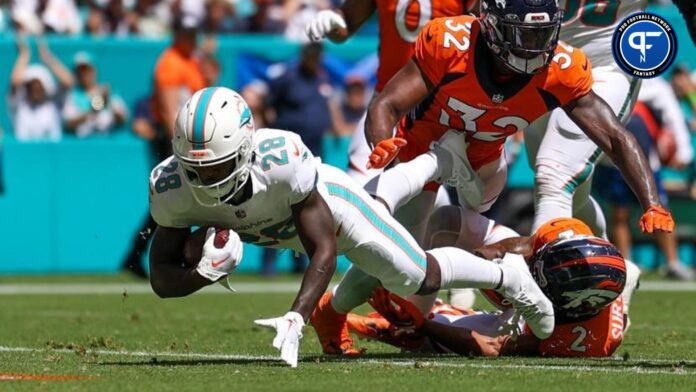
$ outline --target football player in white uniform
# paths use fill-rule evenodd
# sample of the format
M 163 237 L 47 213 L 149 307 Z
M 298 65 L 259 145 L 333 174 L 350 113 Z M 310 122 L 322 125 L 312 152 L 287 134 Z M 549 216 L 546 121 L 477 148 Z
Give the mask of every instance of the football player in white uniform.
M 568 116 L 562 109 L 556 109 L 536 121 L 524 131 L 529 161 L 535 171 L 535 217 L 532 230 L 536 230 L 541 224 L 553 218 L 575 216 L 589 224 L 595 234 L 606 238 L 606 223 L 601 209 L 590 195 L 591 179 L 595 164 L 601 155 L 601 150 Z M 640 79 L 631 78 L 619 69 L 612 56 L 612 35 L 617 25 L 630 14 L 644 10 L 648 0 L 618 1 L 559 0 L 559 7 L 565 11 L 559 38 L 571 46 L 583 50 L 592 63 L 593 91 L 606 102 L 621 121 L 625 122 L 633 109 L 640 84 Z
M 353 264 L 352 271 L 359 271 L 365 277 L 378 280 L 385 288 L 402 296 L 429 295 L 442 288 L 459 287 L 487 288 L 496 290 L 506 297 L 529 322 L 534 333 L 541 338 L 551 335 L 554 327 L 553 307 L 530 276 L 511 265 L 522 256 L 509 254 L 497 265 L 458 248 L 445 248 L 424 252 L 409 233 L 377 202 L 342 172 L 315 159 L 295 133 L 272 129 L 254 129 L 251 113 L 241 96 L 227 88 L 213 87 L 198 91 L 179 111 L 173 142 L 174 155 L 161 163 L 152 171 L 150 182 L 150 211 L 158 225 L 153 240 L 150 257 L 152 289 L 161 297 L 184 296 L 226 277 L 242 259 L 242 242 L 306 252 L 310 259 L 300 290 L 289 312 L 284 316 L 255 322 L 277 329 L 273 345 L 281 351 L 281 359 L 296 367 L 302 329 L 327 287 L 335 269 L 337 254 L 344 254 Z M 346 313 L 369 298 L 372 292 L 351 291 L 347 294 L 327 295 L 322 307 L 343 313 L 343 326 L 319 336 L 325 351 L 342 353 L 350 342 L 341 341 L 344 330 Z M 186 242 L 193 226 L 209 227 L 199 263 L 191 267 L 183 264 Z

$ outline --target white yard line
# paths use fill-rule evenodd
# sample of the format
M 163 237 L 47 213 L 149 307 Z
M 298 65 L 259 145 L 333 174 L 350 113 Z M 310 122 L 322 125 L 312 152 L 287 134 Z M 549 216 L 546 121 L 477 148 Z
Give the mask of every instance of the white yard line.
M 129 294 L 149 294 L 153 291 L 148 283 L 105 283 L 101 284 L 91 283 L 27 283 L 5 284 L 0 283 L 0 295 L 73 295 L 96 294 L 121 294 L 125 292 Z M 235 283 L 232 279 L 231 286 L 239 293 L 295 293 L 299 288 L 299 282 L 243 282 Z M 638 292 L 669 291 L 696 291 L 696 282 L 675 282 L 647 281 L 642 283 Z M 200 294 L 219 294 L 230 292 L 220 285 L 212 285 L 201 290 Z
M 89 283 L 28 283 L 6 284 L 0 283 L 0 295 L 72 295 L 95 294 L 120 294 L 124 293 L 133 294 L 149 294 L 153 293 L 149 283 L 105 283 L 101 284 Z M 288 293 L 297 292 L 299 288 L 299 282 L 241 282 L 237 283 L 231 282 L 232 288 L 238 293 Z M 220 285 L 212 285 L 201 290 L 200 294 L 218 294 L 231 293 L 227 289 Z
M 672 370 L 660 369 L 644 368 L 638 365 L 629 367 L 599 366 L 575 365 L 546 365 L 520 364 L 473 363 L 461 362 L 457 363 L 453 362 L 434 362 L 430 361 L 424 362 L 413 361 L 409 362 L 373 360 L 367 360 L 362 362 L 377 364 L 381 366 L 388 365 L 407 367 L 459 368 L 523 370 L 562 371 L 572 372 L 603 373 L 638 374 L 645 374 L 688 375 L 695 376 L 696 372 L 679 369 Z
M 654 369 L 649 366 L 645 367 L 641 363 L 652 364 L 672 364 L 677 365 L 680 361 L 676 360 L 654 359 L 631 359 L 633 366 L 619 367 L 610 363 L 621 361 L 620 357 L 607 359 L 608 366 L 597 363 L 593 365 L 553 365 L 514 363 L 484 363 L 462 360 L 457 362 L 451 361 L 453 357 L 449 357 L 444 361 L 435 361 L 431 359 L 424 361 L 409 359 L 400 360 L 360 359 L 350 359 L 333 363 L 388 366 L 413 367 L 491 369 L 558 371 L 596 373 L 645 374 L 687 375 L 696 376 L 696 371 L 688 371 L 678 367 L 672 369 Z M 147 358 L 174 358 L 227 361 L 255 361 L 266 362 L 279 360 L 274 356 L 263 356 L 239 354 L 189 353 L 164 352 L 150 351 L 100 350 L 87 349 L 83 353 L 107 356 L 142 357 Z M 0 353 L 72 353 L 76 351 L 64 348 L 60 349 L 0 346 Z M 684 365 L 695 366 L 696 361 L 681 361 Z M 310 362 L 299 366 L 312 366 Z
M 85 349 L 84 354 L 94 354 L 108 356 L 144 357 L 151 358 L 157 357 L 174 358 L 183 358 L 209 360 L 238 360 L 261 361 L 272 361 L 278 358 L 271 356 L 256 356 L 240 354 L 225 354 L 203 353 L 189 353 L 138 351 L 115 350 L 93 349 Z M 45 348 L 15 347 L 0 346 L 0 353 L 6 352 L 9 353 L 73 353 L 77 351 L 76 349 L 58 348 L 59 349 Z

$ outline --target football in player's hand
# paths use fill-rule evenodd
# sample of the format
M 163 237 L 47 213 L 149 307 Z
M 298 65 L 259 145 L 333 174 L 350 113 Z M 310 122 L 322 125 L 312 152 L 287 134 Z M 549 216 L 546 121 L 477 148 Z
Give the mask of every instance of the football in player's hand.
M 197 266 L 202 256 L 203 248 L 206 238 L 208 227 L 201 227 L 190 234 L 185 244 L 184 251 L 185 265 L 188 267 L 193 267 Z M 217 248 L 223 248 L 229 239 L 229 230 L 223 229 L 217 229 L 213 244 Z
M 225 229 L 216 229 L 216 232 L 213 244 L 216 248 L 221 249 L 225 246 L 229 239 L 229 230 Z

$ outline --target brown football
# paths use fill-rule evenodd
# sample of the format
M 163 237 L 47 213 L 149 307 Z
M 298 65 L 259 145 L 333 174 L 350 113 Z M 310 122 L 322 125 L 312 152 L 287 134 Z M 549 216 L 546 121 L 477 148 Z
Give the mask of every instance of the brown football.
M 185 264 L 189 267 L 193 267 L 197 265 L 201 258 L 204 244 L 208 227 L 201 227 L 191 233 L 186 241 L 184 249 Z M 229 239 L 229 230 L 225 229 L 216 229 L 216 233 L 213 244 L 217 248 L 223 248 Z

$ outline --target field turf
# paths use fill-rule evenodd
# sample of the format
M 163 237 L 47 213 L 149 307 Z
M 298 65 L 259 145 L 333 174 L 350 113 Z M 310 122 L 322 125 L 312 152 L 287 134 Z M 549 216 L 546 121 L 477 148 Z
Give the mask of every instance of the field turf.
M 273 332 L 252 325 L 254 318 L 283 315 L 292 300 L 293 280 L 283 279 L 269 282 L 251 278 L 240 278 L 239 293 L 225 293 L 218 290 L 181 299 L 162 300 L 148 292 L 147 288 L 123 277 L 59 277 L 55 278 L 0 278 L 0 391 L 23 390 L 88 390 L 103 391 L 196 390 L 205 391 L 290 390 L 355 391 L 458 390 L 595 390 L 621 391 L 626 390 L 696 391 L 696 313 L 694 309 L 694 285 L 676 286 L 679 291 L 657 291 L 675 286 L 649 287 L 636 294 L 631 311 L 633 324 L 615 358 L 599 360 L 516 358 L 484 359 L 403 355 L 393 348 L 370 342 L 357 342 L 368 349 L 368 355 L 356 360 L 343 360 L 322 356 L 315 334 L 310 327 L 305 329 L 299 368 L 291 370 L 275 360 L 276 352 L 271 346 Z

